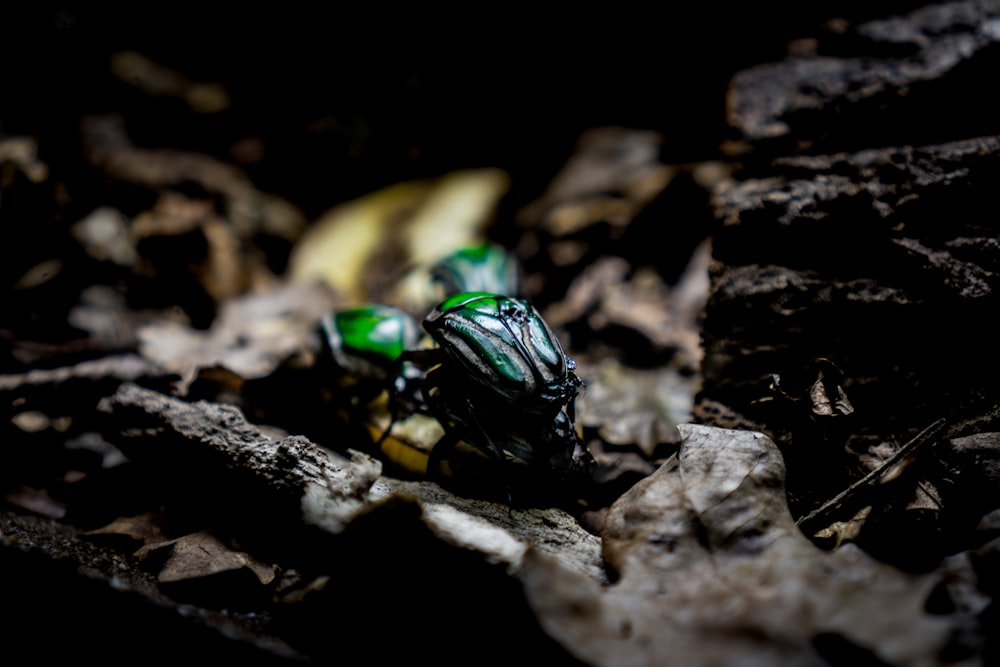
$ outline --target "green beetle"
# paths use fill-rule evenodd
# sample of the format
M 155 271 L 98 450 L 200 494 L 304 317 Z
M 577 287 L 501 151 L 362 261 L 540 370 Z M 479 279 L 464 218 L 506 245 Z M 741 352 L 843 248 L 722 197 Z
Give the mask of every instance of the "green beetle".
M 536 310 L 526 301 L 486 292 L 460 292 L 446 299 L 429 313 L 422 324 L 451 361 L 466 372 L 467 378 L 496 394 L 498 399 L 514 403 L 526 411 L 547 413 L 564 406 L 575 398 L 583 384 L 574 373 L 575 365 L 565 354 L 557 338 Z
M 439 262 L 432 270 L 433 281 L 446 296 L 424 317 L 423 328 L 438 346 L 430 348 L 420 346 L 421 336 L 415 320 L 403 309 L 381 305 L 368 305 L 331 314 L 321 322 L 336 364 L 369 389 L 390 389 L 389 421 L 376 443 L 377 449 L 388 443 L 392 426 L 405 416 L 419 413 L 435 418 L 445 433 L 430 449 L 426 469 L 433 477 L 460 443 L 465 443 L 506 468 L 502 476 L 509 484 L 514 474 L 550 481 L 554 476 L 568 482 L 587 482 L 594 462 L 576 430 L 574 401 L 584 385 L 575 372 L 575 366 L 544 319 L 527 301 L 506 294 L 516 294 L 520 283 L 516 262 L 500 247 L 489 243 L 460 249 Z
M 420 341 L 421 335 L 418 325 L 412 316 L 401 308 L 385 305 L 372 304 L 338 311 L 325 316 L 320 322 L 334 359 L 340 368 L 360 379 L 387 380 L 397 372 L 396 363 L 404 351 L 415 348 Z
M 421 332 L 415 319 L 405 310 L 399 307 L 379 304 L 367 305 L 333 312 L 321 319 L 321 326 L 332 355 L 339 367 L 358 380 L 386 380 L 399 372 L 396 361 L 404 351 L 415 349 L 421 340 Z M 459 248 L 436 263 L 430 270 L 431 282 L 443 296 L 461 292 L 484 291 L 507 294 L 517 294 L 519 290 L 519 270 L 516 260 L 502 247 L 490 241 Z
M 479 448 L 495 460 L 550 475 L 581 481 L 594 463 L 574 426 L 574 401 L 584 385 L 575 372 L 575 366 L 543 318 L 527 301 L 487 292 L 463 292 L 447 298 L 429 313 L 422 325 L 440 347 L 422 354 L 438 363 L 426 375 L 422 388 L 429 410 L 445 428 L 445 438 L 431 451 L 434 459 L 444 456 L 456 442 L 465 441 Z
M 437 290 L 439 300 L 458 293 L 478 291 L 509 295 L 519 295 L 521 290 L 520 283 L 520 270 L 515 258 L 501 246 L 491 242 L 485 242 L 460 248 L 446 256 L 431 267 L 431 280 Z
M 375 424 L 386 414 L 390 428 L 374 430 L 377 448 L 382 447 L 392 425 L 406 415 L 421 412 L 426 413 L 421 387 L 424 377 L 424 370 L 402 359 L 405 352 L 416 350 L 423 336 L 416 321 L 406 310 L 377 303 L 333 312 L 322 318 L 321 325 L 331 356 L 339 370 L 335 378 L 336 384 L 331 400 L 341 409 L 346 410 L 345 420 L 372 433 Z

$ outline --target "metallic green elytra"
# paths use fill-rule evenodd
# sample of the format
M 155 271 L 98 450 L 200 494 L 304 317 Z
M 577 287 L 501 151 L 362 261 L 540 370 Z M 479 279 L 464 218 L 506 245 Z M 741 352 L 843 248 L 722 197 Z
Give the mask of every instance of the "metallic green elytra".
M 540 314 L 527 301 L 487 292 L 475 291 L 456 294 L 444 300 L 427 315 L 423 325 L 447 356 L 463 368 L 469 378 L 508 401 L 519 404 L 527 411 L 544 412 L 560 408 L 576 397 L 582 384 L 574 372 L 575 364 L 567 358 L 560 343 Z
M 431 278 L 438 288 L 440 297 L 457 293 L 477 291 L 509 295 L 516 295 L 520 293 L 520 282 L 519 269 L 516 261 L 503 247 L 491 242 L 486 242 L 479 244 L 461 248 L 453 252 L 433 266 L 431 270 Z
M 405 310 L 387 305 L 373 304 L 334 312 L 323 318 L 322 325 L 334 358 L 343 369 L 357 376 L 384 379 L 392 373 L 396 361 L 403 352 L 416 346 L 421 335 L 416 321 Z

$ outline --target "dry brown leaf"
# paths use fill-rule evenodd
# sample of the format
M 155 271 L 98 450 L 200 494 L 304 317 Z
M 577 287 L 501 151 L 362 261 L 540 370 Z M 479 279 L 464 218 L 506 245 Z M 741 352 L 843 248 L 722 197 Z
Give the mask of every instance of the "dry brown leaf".
M 547 321 L 557 328 L 584 317 L 595 331 L 609 326 L 630 328 L 644 337 L 653 346 L 674 351 L 670 363 L 661 367 L 636 369 L 607 357 L 589 367 L 585 358 L 577 358 L 587 389 L 577 402 L 581 424 L 599 428 L 601 436 L 612 445 L 636 444 L 649 457 L 658 444 L 677 442 L 675 424 L 690 421 L 695 396 L 700 385 L 700 375 L 695 370 L 700 366 L 701 352 L 698 318 L 707 295 L 707 268 L 709 245 L 703 244 L 676 285 L 669 289 L 652 271 L 638 271 L 630 280 L 624 281 L 629 266 L 618 258 L 607 258 L 594 262 L 569 289 L 566 301 L 547 309 Z
M 62 519 L 66 514 L 68 504 L 53 497 L 47 490 L 28 486 L 23 486 L 5 491 L 0 498 L 5 503 L 20 507 L 34 513 L 54 519 Z
M 589 130 L 580 136 L 575 153 L 552 182 L 544 196 L 524 209 L 520 217 L 523 221 L 540 219 L 542 224 L 553 236 L 560 237 L 572 234 L 601 221 L 608 221 L 615 225 L 624 225 L 670 183 L 678 171 L 676 167 L 664 165 L 657 160 L 663 138 L 658 132 L 614 127 L 604 127 Z
M 835 387 L 836 395 L 834 399 L 830 398 L 828 390 L 821 376 L 812 386 L 809 391 L 813 413 L 819 416 L 835 416 L 839 414 L 846 415 L 852 414 L 854 410 L 842 386 L 838 384 Z
M 654 349 L 673 351 L 677 365 L 693 370 L 698 368 L 702 357 L 699 319 L 709 292 L 708 266 L 710 255 L 710 244 L 704 241 L 695 252 L 676 284 L 669 286 L 651 267 L 639 267 L 633 272 L 628 262 L 618 257 L 603 257 L 584 269 L 570 286 L 563 300 L 548 307 L 545 313 L 546 321 L 557 329 L 584 319 L 593 331 L 600 332 L 611 329 L 629 329 Z
M 138 542 L 143 546 L 163 543 L 166 539 L 160 524 L 160 518 L 155 513 L 145 513 L 129 517 L 118 517 L 105 526 L 85 532 L 84 534 L 89 536 L 108 535 L 127 537 Z
M 831 539 L 834 541 L 834 548 L 840 548 L 844 543 L 856 540 L 862 529 L 864 524 L 871 512 L 871 505 L 863 507 L 850 518 L 846 520 L 833 522 L 828 526 L 816 532 L 814 537 L 822 540 Z
M 199 331 L 175 322 L 164 321 L 141 328 L 138 333 L 141 355 L 182 377 L 177 386 L 179 394 L 184 395 L 199 370 L 219 366 L 247 379 L 266 376 L 291 356 L 309 353 L 314 339 L 314 331 L 322 315 L 334 307 L 334 296 L 325 286 L 314 283 L 294 283 L 227 301 L 209 331 Z
M 652 456 L 658 444 L 677 442 L 676 424 L 689 421 L 694 394 L 697 389 L 696 380 L 670 367 L 647 369 L 630 368 L 611 358 L 606 358 L 592 366 L 581 363 L 578 371 L 587 383 L 586 390 L 577 401 L 578 422 L 587 427 L 596 427 L 604 440 L 615 445 L 636 445 L 648 456 Z
M 927 614 L 923 608 L 934 581 L 931 577 L 911 576 L 873 560 L 851 544 L 831 554 L 818 549 L 799 532 L 787 508 L 783 487 L 784 463 L 775 445 L 760 433 L 684 424 L 680 453 L 630 490 L 610 509 L 603 533 L 605 558 L 621 578 L 606 587 L 557 565 L 541 554 L 527 553 L 522 570 L 527 594 L 545 629 L 578 657 L 591 665 L 827 665 L 828 652 L 847 650 L 894 665 L 932 665 L 949 637 L 949 619 Z
M 427 307 L 428 267 L 456 248 L 483 241 L 497 205 L 509 187 L 509 176 L 496 168 L 453 172 L 436 179 L 398 183 L 333 208 L 313 224 L 297 243 L 290 258 L 289 273 L 296 280 L 322 279 L 347 301 L 356 304 L 368 301 L 389 302 L 419 310 Z
M 202 531 L 171 540 L 150 544 L 139 549 L 135 555 L 141 559 L 145 559 L 164 549 L 172 549 L 157 577 L 161 583 L 169 583 L 205 577 L 225 572 L 244 569 L 251 570 L 263 586 L 270 584 L 276 576 L 276 567 L 258 561 L 245 552 L 234 550 L 211 532 Z

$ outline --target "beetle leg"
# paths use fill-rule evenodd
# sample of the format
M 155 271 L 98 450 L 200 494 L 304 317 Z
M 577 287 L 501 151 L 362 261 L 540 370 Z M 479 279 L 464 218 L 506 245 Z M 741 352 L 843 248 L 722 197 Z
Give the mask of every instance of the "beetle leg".
M 395 402 L 394 409 L 400 413 L 412 413 L 417 412 L 429 415 L 433 412 L 429 405 L 427 393 L 430 386 L 427 382 L 426 378 L 431 369 L 439 364 L 441 359 L 441 350 L 436 349 L 421 349 L 404 351 L 393 364 L 391 394 Z
M 392 384 L 389 388 L 390 398 L 388 406 L 391 421 L 375 443 L 375 448 L 377 452 L 389 436 L 394 425 L 407 413 L 420 412 L 426 414 L 430 411 L 421 392 L 421 386 L 426 379 L 423 370 L 438 363 L 440 355 L 438 349 L 418 349 L 416 350 L 405 350 L 393 363 L 391 375 Z M 418 371 L 414 373 L 407 373 L 407 364 L 411 364 Z
M 376 452 L 380 451 L 383 444 L 390 434 L 393 427 L 400 417 L 393 411 L 390 411 L 390 421 L 388 425 L 381 434 L 378 439 L 374 444 L 374 449 Z
M 472 402 L 466 397 L 463 402 L 465 403 L 469 415 L 476 429 L 481 437 L 486 449 L 492 457 L 501 462 L 504 462 L 503 452 L 493 441 L 490 436 L 477 417 Z
M 403 363 L 410 362 L 422 368 L 429 368 L 440 363 L 441 357 L 440 348 L 424 348 L 420 349 L 405 350 L 396 360 L 396 364 L 397 368 L 401 367 Z
M 445 385 L 450 385 L 449 378 L 445 368 L 430 371 L 425 377 L 423 388 L 432 413 L 450 436 L 452 441 L 439 451 L 441 441 L 432 448 L 432 454 L 437 460 L 441 460 L 446 452 L 451 452 L 463 437 L 472 445 L 482 450 L 493 460 L 504 463 L 503 452 L 493 440 L 477 415 L 473 401 L 467 396 L 446 395 Z M 456 432 L 456 424 L 460 425 L 462 433 Z
M 571 424 L 575 425 L 576 421 L 576 397 L 572 397 L 569 401 L 566 406 L 566 412 L 568 417 Z
M 426 473 L 428 478 L 432 480 L 436 480 L 441 478 L 441 463 L 447 459 L 447 454 L 453 451 L 458 443 L 458 440 L 451 434 L 446 432 L 434 445 L 431 449 L 428 455 Z

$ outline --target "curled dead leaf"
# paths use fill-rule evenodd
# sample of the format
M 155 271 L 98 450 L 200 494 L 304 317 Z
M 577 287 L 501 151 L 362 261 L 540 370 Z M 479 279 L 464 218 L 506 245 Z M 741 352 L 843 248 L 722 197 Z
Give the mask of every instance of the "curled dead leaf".
M 646 456 L 651 456 L 659 443 L 677 443 L 676 424 L 688 421 L 697 383 L 695 379 L 680 373 L 673 367 L 646 369 L 630 368 L 611 358 L 600 361 L 593 366 L 580 364 L 580 372 L 587 385 L 586 392 L 579 397 L 577 407 L 580 423 L 585 426 L 598 428 L 600 436 L 613 445 L 637 445 Z
M 106 525 L 83 533 L 89 537 L 100 536 L 119 536 L 133 540 L 143 547 L 152 544 L 160 544 L 167 540 L 161 525 L 161 518 L 155 514 L 146 512 L 135 516 L 119 517 Z
M 621 497 L 609 511 L 603 534 L 605 558 L 619 579 L 605 587 L 564 569 L 540 553 L 529 554 L 523 566 L 526 594 L 545 628 L 579 658 L 592 665 L 826 665 L 828 652 L 846 648 L 890 664 L 932 665 L 949 638 L 952 619 L 926 613 L 925 602 L 935 582 L 931 577 L 911 576 L 873 560 L 851 544 L 831 554 L 818 549 L 800 533 L 787 508 L 783 487 L 784 464 L 777 448 L 764 434 L 683 424 L 680 453 Z
M 137 550 L 136 556 L 144 560 L 165 549 L 170 549 L 169 553 L 157 576 L 160 583 L 168 583 L 200 578 L 235 570 L 247 569 L 255 575 L 262 585 L 270 584 L 276 576 L 276 566 L 262 563 L 246 553 L 232 548 L 216 535 L 207 531 L 201 531 L 170 540 L 152 543 Z
M 313 344 L 314 331 L 321 317 L 333 307 L 334 297 L 328 288 L 318 283 L 292 283 L 259 293 L 247 295 L 225 302 L 219 316 L 208 331 L 200 331 L 172 321 L 162 321 L 142 327 L 138 332 L 141 354 L 164 368 L 181 376 L 177 391 L 183 395 L 200 370 L 220 366 L 246 379 L 266 376 L 286 360 L 297 353 L 308 354 Z

